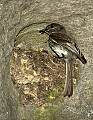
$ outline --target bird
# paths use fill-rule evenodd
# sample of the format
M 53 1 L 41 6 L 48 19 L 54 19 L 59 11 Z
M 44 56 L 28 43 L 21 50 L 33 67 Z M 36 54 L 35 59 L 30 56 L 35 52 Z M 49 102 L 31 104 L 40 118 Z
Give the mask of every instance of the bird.
M 73 95 L 73 84 L 72 71 L 73 61 L 76 57 L 77 58 L 84 64 L 88 63 L 87 62 L 87 61 L 82 53 L 79 48 L 75 40 L 74 40 L 68 35 L 66 30 L 64 26 L 57 23 L 52 23 L 48 25 L 43 29 L 39 31 L 41 34 L 45 34 L 44 33 L 48 35 L 49 37 L 48 41 L 49 45 L 49 46 L 53 52 L 57 55 L 57 57 L 64 59 L 66 62 L 66 77 L 64 89 L 63 94 L 65 98 L 67 96 L 70 97 Z

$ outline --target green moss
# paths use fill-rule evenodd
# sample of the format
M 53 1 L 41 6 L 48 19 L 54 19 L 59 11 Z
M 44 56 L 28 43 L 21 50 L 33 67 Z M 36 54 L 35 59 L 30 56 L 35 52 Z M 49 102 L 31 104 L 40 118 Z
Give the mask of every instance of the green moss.
M 36 109 L 36 111 L 34 113 L 34 120 L 56 120 L 57 118 L 56 119 L 56 114 L 58 107 L 59 106 L 51 106 L 46 109 Z

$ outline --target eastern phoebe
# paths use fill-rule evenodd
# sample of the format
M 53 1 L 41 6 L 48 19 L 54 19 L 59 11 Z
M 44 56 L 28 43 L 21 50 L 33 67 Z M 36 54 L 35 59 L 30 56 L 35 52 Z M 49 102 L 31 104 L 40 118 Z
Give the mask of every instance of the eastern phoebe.
M 48 33 L 49 39 L 48 38 L 49 46 L 51 49 L 58 57 L 63 58 L 65 59 L 66 63 L 66 78 L 64 90 L 64 97 L 67 96 L 69 97 L 72 96 L 73 92 L 73 86 L 72 71 L 72 66 L 73 60 L 76 56 L 83 64 L 86 64 L 87 62 L 84 56 L 77 45 L 75 41 L 74 41 L 68 36 L 66 31 L 64 27 L 62 25 L 55 23 L 53 23 L 47 26 L 46 27 L 45 29 L 38 31 L 42 34 L 46 33 L 47 35 Z

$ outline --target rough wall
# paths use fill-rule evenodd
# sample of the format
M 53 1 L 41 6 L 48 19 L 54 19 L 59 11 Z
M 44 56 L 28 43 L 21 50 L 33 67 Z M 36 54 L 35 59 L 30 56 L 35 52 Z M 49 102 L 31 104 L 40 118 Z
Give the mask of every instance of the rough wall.
M 60 116 L 56 118 L 59 120 L 63 119 L 64 120 L 86 120 L 90 119 L 89 120 L 93 119 L 93 88 L 93 83 L 92 85 L 93 79 L 93 59 L 92 61 L 93 55 L 92 37 L 93 27 L 93 23 L 92 25 L 93 17 L 93 1 L 91 0 L 85 1 L 87 0 L 67 0 L 69 1 L 61 0 L 57 0 L 59 1 L 53 0 L 21 0 L 17 1 L 13 0 L 1 0 L 0 3 L 0 92 L 1 90 L 0 99 L 0 111 L 0 119 L 5 120 L 21 120 L 20 116 L 22 115 L 22 111 L 19 116 L 19 111 L 21 111 L 18 105 L 18 101 L 17 96 L 10 80 L 9 72 L 9 60 L 11 52 L 13 48 L 13 45 L 15 37 L 19 30 L 26 25 L 35 22 L 58 22 L 64 25 L 69 32 L 74 36 L 82 50 L 85 55 L 88 62 L 85 66 L 80 64 L 80 72 L 78 80 L 78 84 L 75 89 L 74 95 L 70 98 L 67 98 L 60 108 L 59 107 L 59 111 L 56 116 Z

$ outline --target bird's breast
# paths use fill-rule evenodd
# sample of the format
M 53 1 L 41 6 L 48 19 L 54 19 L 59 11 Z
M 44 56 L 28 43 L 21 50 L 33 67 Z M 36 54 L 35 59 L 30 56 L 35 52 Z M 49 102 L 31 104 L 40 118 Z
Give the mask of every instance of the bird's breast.
M 64 47 L 60 46 L 55 46 L 55 50 L 57 53 L 61 53 L 65 55 L 66 57 L 68 54 L 68 52 Z
M 68 55 L 68 50 L 63 47 L 62 45 L 55 44 L 51 43 L 53 44 L 50 44 L 50 47 L 53 51 L 54 52 L 60 57 L 63 57 L 64 55 L 65 59 Z

